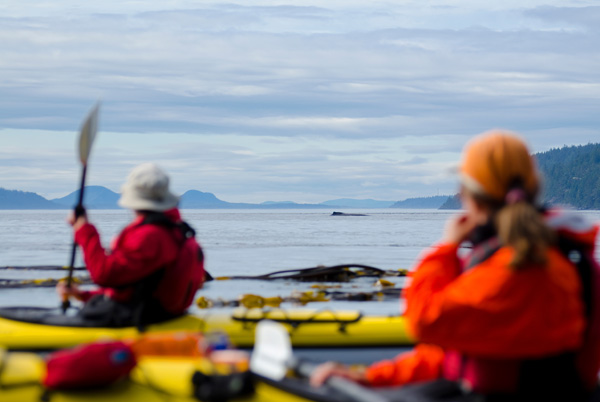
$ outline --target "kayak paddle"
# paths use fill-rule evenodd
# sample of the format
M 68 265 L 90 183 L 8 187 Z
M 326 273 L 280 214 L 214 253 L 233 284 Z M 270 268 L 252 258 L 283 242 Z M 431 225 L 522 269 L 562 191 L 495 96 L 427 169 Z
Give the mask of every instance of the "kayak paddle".
M 80 187 L 78 201 L 74 209 L 75 219 L 83 215 L 85 212 L 83 205 L 83 200 L 87 168 L 87 164 L 94 139 L 96 135 L 98 122 L 98 114 L 100 105 L 98 102 L 90 112 L 81 127 L 79 139 L 79 158 L 82 166 Z M 69 270 L 66 286 L 70 288 L 72 281 L 77 245 L 73 240 Z M 71 304 L 68 297 L 63 299 L 61 307 L 64 314 Z
M 275 381 L 281 381 L 286 375 L 290 368 L 303 377 L 309 377 L 316 366 L 311 363 L 301 361 L 294 357 L 289 335 L 284 326 L 274 321 L 264 320 L 257 325 L 256 330 L 255 343 L 250 362 L 251 372 Z M 389 402 L 389 400 L 359 384 L 344 378 L 333 376 L 326 381 L 326 385 L 341 393 L 350 400 L 356 402 Z

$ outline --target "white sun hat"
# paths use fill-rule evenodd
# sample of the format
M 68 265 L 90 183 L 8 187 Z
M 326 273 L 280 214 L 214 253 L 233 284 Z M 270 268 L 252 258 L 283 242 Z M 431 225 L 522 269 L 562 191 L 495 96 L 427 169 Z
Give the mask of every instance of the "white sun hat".
M 169 178 L 167 174 L 154 163 L 144 163 L 134 168 L 130 173 L 126 182 L 121 188 L 121 196 L 118 202 L 120 206 L 134 210 L 141 211 L 151 211 L 162 212 L 173 208 L 177 206 L 179 202 L 179 197 L 171 193 L 169 189 Z

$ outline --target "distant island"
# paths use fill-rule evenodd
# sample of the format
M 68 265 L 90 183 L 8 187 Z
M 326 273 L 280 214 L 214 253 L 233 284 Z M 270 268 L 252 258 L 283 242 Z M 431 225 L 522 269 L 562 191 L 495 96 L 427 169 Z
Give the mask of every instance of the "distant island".
M 46 199 L 35 193 L 15 190 L 7 190 L 0 187 L 0 209 L 58 209 L 63 208 L 59 205 Z
M 546 152 L 535 154 L 544 180 L 542 198 L 546 203 L 564 205 L 579 209 L 593 209 L 600 210 L 600 144 L 590 144 L 582 146 L 565 146 L 559 149 L 552 149 Z M 319 209 L 329 208 L 334 209 L 348 208 L 352 209 L 391 208 L 442 209 L 461 209 L 460 201 L 457 195 L 444 195 L 410 198 L 400 201 L 384 201 L 369 199 L 352 199 L 344 198 L 331 200 L 316 204 L 303 204 L 290 201 L 269 201 L 258 204 L 246 203 L 232 203 L 221 200 L 211 193 L 194 190 L 189 190 L 182 195 L 180 205 L 182 209 Z M 60 198 L 48 200 L 35 193 L 0 188 L 0 209 L 72 209 L 79 195 L 79 190 Z M 103 186 L 86 186 L 84 203 L 88 209 L 118 209 L 117 201 L 120 195 Z
M 211 193 L 194 190 L 190 190 L 181 195 L 180 208 L 185 209 L 318 209 L 333 208 L 338 209 L 342 208 L 357 209 L 362 208 L 366 209 L 381 208 L 412 208 L 435 209 L 441 205 L 447 197 L 440 196 L 436 197 L 412 198 L 404 202 L 384 201 L 369 199 L 335 199 L 316 204 L 297 203 L 290 201 L 269 201 L 258 204 L 246 203 L 233 203 L 221 200 Z M 79 190 L 72 192 L 64 197 L 48 200 L 34 193 L 0 188 L 0 209 L 71 209 L 76 203 L 79 196 Z M 88 209 L 119 209 L 117 202 L 120 195 L 103 186 L 86 186 L 84 197 L 84 203 Z M 419 205 L 419 200 L 423 201 Z
M 334 207 L 359 208 L 387 208 L 392 206 L 396 201 L 381 201 L 370 199 L 353 199 L 343 198 L 341 199 L 336 199 L 323 202 L 321 205 Z
M 409 198 L 405 200 L 394 203 L 390 208 L 420 209 L 438 209 L 449 199 L 448 195 L 443 195 L 437 196 L 414 198 Z

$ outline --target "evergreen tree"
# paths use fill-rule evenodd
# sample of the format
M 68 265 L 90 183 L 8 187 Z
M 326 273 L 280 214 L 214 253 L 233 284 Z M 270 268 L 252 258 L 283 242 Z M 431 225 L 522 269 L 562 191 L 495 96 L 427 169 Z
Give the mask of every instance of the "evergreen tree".
M 565 146 L 559 149 L 553 149 L 535 155 L 538 163 L 543 180 L 543 192 L 542 197 L 545 202 L 552 205 L 567 205 L 579 209 L 600 209 L 600 144 L 589 144 L 582 146 Z

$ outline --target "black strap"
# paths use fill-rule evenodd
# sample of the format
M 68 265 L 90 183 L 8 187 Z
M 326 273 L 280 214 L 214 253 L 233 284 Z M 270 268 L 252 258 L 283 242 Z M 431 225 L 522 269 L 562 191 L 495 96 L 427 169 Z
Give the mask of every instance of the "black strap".
M 577 269 L 578 274 L 582 285 L 582 292 L 585 309 L 586 318 L 590 318 L 592 313 L 592 295 L 593 291 L 592 287 L 593 283 L 593 278 L 592 274 L 593 270 L 593 262 L 590 260 L 594 258 L 589 251 L 582 244 L 564 236 L 559 236 L 558 242 L 558 246 L 561 251 Z
M 187 222 L 183 221 L 176 222 L 170 219 L 163 213 L 159 212 L 150 211 L 148 212 L 144 212 L 145 216 L 143 220 L 140 225 L 149 224 L 160 226 L 172 229 L 176 228 L 180 230 L 182 234 L 184 239 L 195 237 L 196 232 Z
M 573 352 L 566 352 L 557 355 L 538 359 L 523 360 L 520 365 L 518 389 L 519 400 L 542 400 L 571 401 L 583 401 L 589 395 L 581 379 L 576 366 L 576 354 Z
M 502 247 L 497 237 L 492 237 L 480 243 L 476 246 L 468 257 L 464 267 L 464 271 L 466 271 L 481 263 L 485 261 L 489 258 L 497 251 Z

